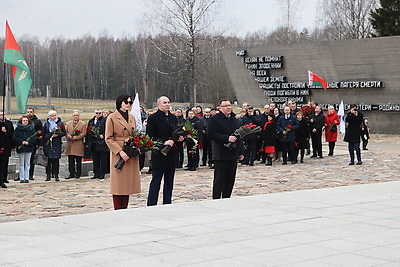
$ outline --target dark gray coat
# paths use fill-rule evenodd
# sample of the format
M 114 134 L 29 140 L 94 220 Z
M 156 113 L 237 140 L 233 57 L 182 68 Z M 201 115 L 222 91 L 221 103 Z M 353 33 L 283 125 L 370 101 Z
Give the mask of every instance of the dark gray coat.
M 347 113 L 346 119 L 345 120 L 348 124 L 347 128 L 346 129 L 344 140 L 345 142 L 354 143 L 360 143 L 361 134 L 362 130 L 363 119 L 364 115 L 359 111 L 358 112 L 358 116 L 356 116 L 352 113 L 351 112 Z

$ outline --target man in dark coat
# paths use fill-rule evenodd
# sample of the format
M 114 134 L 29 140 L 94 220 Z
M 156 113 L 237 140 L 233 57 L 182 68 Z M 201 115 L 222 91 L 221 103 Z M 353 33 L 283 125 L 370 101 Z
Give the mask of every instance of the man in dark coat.
M 94 176 L 90 179 L 103 179 L 106 173 L 108 160 L 107 161 L 108 153 L 108 148 L 105 142 L 104 135 L 105 137 L 105 129 L 106 119 L 103 115 L 103 110 L 99 108 L 95 110 L 95 116 L 88 121 L 87 128 L 87 134 L 85 138 L 85 145 L 91 153 L 92 160 L 93 164 L 93 168 Z
M 206 166 L 208 163 L 208 167 L 212 167 L 212 155 L 211 142 L 207 134 L 208 126 L 209 119 L 211 118 L 211 109 L 209 108 L 205 108 L 204 111 L 204 115 L 200 120 L 202 124 L 203 130 L 202 129 L 203 134 L 202 137 L 203 151 L 202 162 L 202 166 Z
M 161 182 L 164 176 L 163 199 L 163 204 L 172 204 L 172 195 L 175 171 L 177 151 L 174 145 L 176 141 L 173 140 L 173 131 L 174 127 L 178 122 L 177 117 L 170 112 L 170 102 L 169 98 L 165 96 L 162 96 L 157 99 L 158 111 L 148 117 L 146 130 L 147 134 L 156 141 L 162 142 L 165 146 L 169 146 L 172 148 L 165 157 L 161 152 L 153 152 L 151 156 L 152 162 L 152 179 L 150 183 L 147 204 L 149 206 L 157 205 Z M 182 142 L 184 138 L 180 135 L 177 141 Z
M 363 120 L 364 115 L 358 110 L 356 104 L 351 104 L 349 113 L 348 111 L 345 121 L 348 123 L 345 134 L 344 141 L 348 143 L 348 148 L 350 157 L 350 161 L 349 165 L 354 165 L 354 150 L 356 151 L 357 159 L 357 165 L 361 165 L 362 163 L 361 157 L 360 142 Z
M 323 114 L 322 109 L 320 106 L 316 106 L 315 109 L 314 114 L 310 115 L 309 126 L 311 137 L 312 142 L 313 154 L 310 158 L 314 158 L 318 156 L 319 158 L 323 158 L 322 151 L 322 133 L 323 127 L 325 123 L 325 117 Z
M 8 187 L 4 184 L 8 182 L 7 178 L 8 174 L 8 168 L 9 158 L 11 155 L 11 150 L 13 146 L 13 143 L 12 138 L 14 130 L 13 125 L 11 121 L 7 120 L 3 112 L 4 111 L 0 111 L 0 187 L 2 188 L 6 188 Z
M 35 115 L 35 111 L 33 107 L 28 107 L 27 110 L 27 114 L 34 125 L 34 129 L 36 133 L 38 131 L 42 132 L 43 130 L 43 124 L 41 120 Z M 34 177 L 33 179 L 35 165 L 33 162 L 36 153 L 36 149 L 40 146 L 40 138 L 37 138 L 36 141 L 36 145 L 33 147 L 33 151 L 31 155 L 30 162 L 29 176 L 29 180 L 34 180 Z
M 292 164 L 296 164 L 295 155 L 295 132 L 299 126 L 297 119 L 291 114 L 291 110 L 287 105 L 284 109 L 284 115 L 280 116 L 277 122 L 277 128 L 282 138 L 282 156 L 283 160 L 282 164 L 286 166 L 288 159 L 289 154 L 289 160 L 291 160 Z
M 226 99 L 220 101 L 219 106 L 220 112 L 211 117 L 208 123 L 208 136 L 212 142 L 212 155 L 214 163 L 214 173 L 213 190 L 212 195 L 213 199 L 228 198 L 231 196 L 235 180 L 238 159 L 242 160 L 244 155 L 239 155 L 241 151 L 241 140 L 239 140 L 233 135 L 234 131 L 240 127 L 240 121 L 235 118 L 235 114 L 233 113 L 230 101 Z M 233 149 L 228 149 L 225 144 L 237 142 Z
M 244 138 L 244 142 L 246 147 L 245 149 L 245 153 L 243 163 L 244 164 L 248 165 L 253 166 L 256 159 L 257 153 L 257 149 L 258 133 L 253 133 L 248 135 Z M 251 123 L 257 125 L 259 125 L 258 117 L 254 113 L 254 109 L 251 105 L 250 108 L 249 106 L 247 112 L 243 117 L 242 122 L 243 126 Z
M 186 138 L 187 153 L 188 159 L 188 168 L 184 170 L 195 171 L 199 164 L 199 152 L 198 145 L 190 138 Z M 186 121 L 190 123 L 197 132 L 197 141 L 200 141 L 200 139 L 202 135 L 202 131 L 203 127 L 202 126 L 199 118 L 195 115 L 194 111 L 189 111 L 188 114 L 188 118 L 186 118 Z

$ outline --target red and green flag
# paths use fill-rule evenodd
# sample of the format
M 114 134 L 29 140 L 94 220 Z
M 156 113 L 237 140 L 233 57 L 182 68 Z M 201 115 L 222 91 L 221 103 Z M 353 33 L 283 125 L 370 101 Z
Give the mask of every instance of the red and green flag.
M 4 63 L 12 65 L 12 71 L 14 82 L 14 86 L 17 105 L 18 111 L 20 113 L 25 113 L 32 81 L 29 68 L 15 39 L 7 21 L 6 22 L 5 46 L 4 49 Z
M 324 90 L 326 90 L 328 86 L 328 83 L 323 79 L 314 73 L 310 71 L 308 71 L 309 83 L 310 86 L 319 86 L 324 88 Z

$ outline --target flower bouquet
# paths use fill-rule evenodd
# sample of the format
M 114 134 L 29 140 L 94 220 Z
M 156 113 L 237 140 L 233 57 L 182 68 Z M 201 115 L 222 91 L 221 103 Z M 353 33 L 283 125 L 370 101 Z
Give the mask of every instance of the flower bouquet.
M 185 138 L 189 139 L 189 140 L 194 142 L 195 146 L 194 144 L 193 148 L 188 152 L 193 154 L 193 152 L 196 153 L 196 149 L 198 144 L 197 137 L 198 139 L 198 132 L 193 126 L 190 122 L 185 122 L 182 124 L 180 124 L 175 127 L 175 129 L 172 134 L 172 139 L 174 143 L 178 141 L 179 137 L 179 136 L 183 136 Z M 164 147 L 159 151 L 165 156 L 171 151 L 172 147 L 168 145 L 164 145 Z
M 237 140 L 242 139 L 246 136 L 252 133 L 257 133 L 261 131 L 262 130 L 261 127 L 258 126 L 252 123 L 250 123 L 245 125 L 244 125 L 235 130 L 233 134 L 237 139 Z M 231 149 L 235 147 L 236 146 L 236 142 L 230 142 L 228 143 L 223 145 L 229 149 Z
M 302 112 L 304 117 L 306 117 L 306 118 L 310 117 L 310 115 L 314 113 L 315 108 L 308 105 L 304 105 L 306 106 L 302 106 L 301 109 Z
M 52 135 L 48 141 L 47 139 L 46 145 L 50 145 L 48 144 L 52 143 L 54 135 L 59 135 L 63 133 L 63 131 L 65 128 L 64 124 L 61 124 L 51 132 Z
M 37 138 L 41 139 L 41 133 L 43 133 L 39 130 L 36 132 L 25 140 L 25 141 L 29 141 L 28 142 L 33 138 Z M 24 145 L 22 143 L 19 147 L 18 145 L 18 150 L 22 149 Z
M 98 138 L 100 135 L 100 128 L 96 126 L 88 126 L 87 129 L 87 133 L 91 135 L 95 138 Z
M 135 132 L 133 136 L 126 141 L 124 142 L 124 146 L 123 150 L 131 159 L 131 157 L 135 157 L 148 151 L 158 151 L 162 145 L 161 142 L 155 141 L 152 140 L 148 135 L 137 132 Z M 125 162 L 121 157 L 120 159 L 114 166 L 117 170 L 121 171 Z

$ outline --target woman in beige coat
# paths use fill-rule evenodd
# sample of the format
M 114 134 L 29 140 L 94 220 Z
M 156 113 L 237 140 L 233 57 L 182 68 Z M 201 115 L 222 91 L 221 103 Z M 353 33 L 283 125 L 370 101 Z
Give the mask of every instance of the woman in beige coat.
M 75 178 L 80 178 L 82 173 L 82 159 L 84 155 L 84 138 L 86 135 L 86 123 L 80 120 L 80 114 L 77 110 L 72 113 L 72 120 L 67 123 L 65 129 L 66 127 L 66 132 L 67 144 L 65 154 L 68 155 L 69 175 L 66 179 Z M 76 163 L 76 168 L 74 167 Z
M 106 122 L 105 140 L 111 152 L 110 155 L 110 192 L 113 196 L 114 209 L 125 209 L 128 207 L 129 199 L 129 195 L 141 192 L 139 161 L 138 157 L 130 158 L 123 150 L 124 141 L 128 140 L 133 134 L 136 129 L 136 119 L 128 112 L 132 104 L 132 97 L 123 93 L 122 95 L 118 96 L 116 102 L 116 111 L 109 115 Z M 124 159 L 125 163 L 121 171 L 117 170 L 114 166 L 120 158 Z

